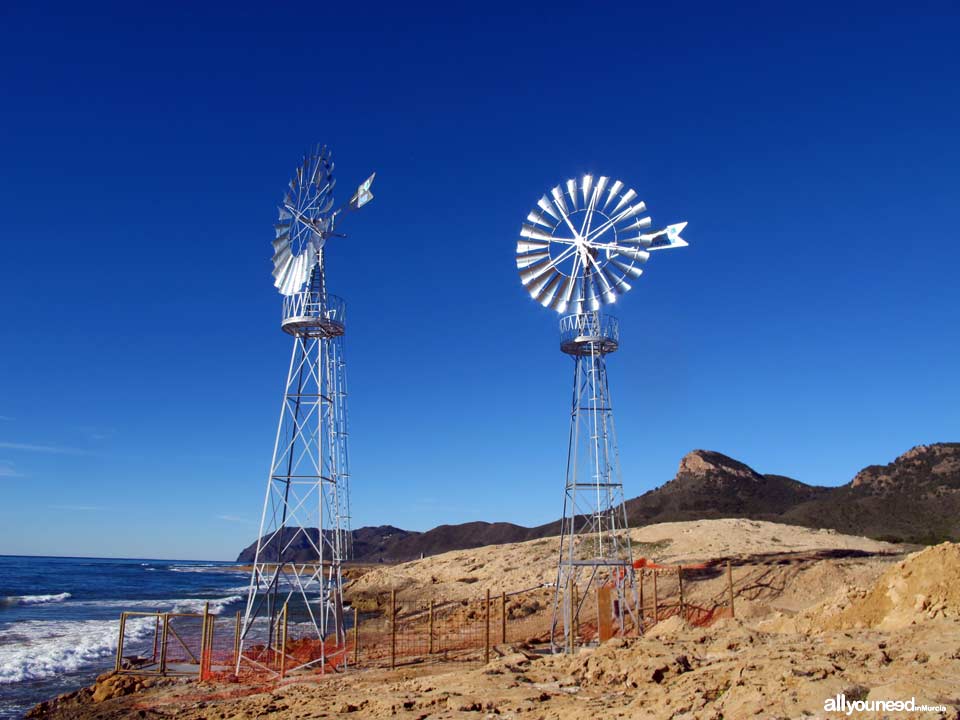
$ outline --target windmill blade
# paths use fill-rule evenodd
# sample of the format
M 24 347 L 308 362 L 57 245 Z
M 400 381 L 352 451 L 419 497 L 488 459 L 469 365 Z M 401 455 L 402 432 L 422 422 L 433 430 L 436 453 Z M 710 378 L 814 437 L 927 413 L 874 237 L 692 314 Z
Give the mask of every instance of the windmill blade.
M 537 203 L 540 208 L 546 213 L 555 219 L 560 223 L 561 219 L 545 194 Z
M 531 211 L 528 215 L 526 219 L 529 222 L 538 224 L 552 231 L 556 226 L 556 224 L 549 221 L 541 214 L 535 211 Z
M 554 237 L 551 233 L 544 231 L 537 227 L 523 223 L 521 228 L 520 235 L 525 238 L 545 241 L 548 242 L 553 241 Z
M 575 179 L 569 179 L 566 183 L 567 193 L 571 200 L 571 205 L 574 211 L 578 210 L 577 197 L 577 185 Z
M 568 306 L 574 282 L 572 277 L 564 276 L 562 282 L 558 288 L 553 302 L 550 306 L 552 309 L 560 313 L 565 312 Z
M 283 247 L 278 248 L 272 258 L 272 260 L 274 267 L 274 272 L 275 278 L 278 271 L 278 268 L 280 268 L 286 264 L 288 258 L 292 258 L 293 255 L 288 244 Z
M 614 197 L 619 191 L 623 187 L 623 183 L 617 179 L 610 187 L 607 198 L 604 204 L 603 210 L 605 211 Z
M 634 261 L 645 262 L 649 259 L 649 252 L 640 248 L 615 246 L 606 251 L 608 258 L 613 258 L 617 256 L 621 256 L 629 258 Z
M 289 247 L 290 245 L 289 237 L 283 236 L 275 239 L 272 244 L 274 249 L 275 254 L 280 248 L 285 247 Z
M 590 193 L 593 182 L 592 176 L 588 174 L 583 176 L 581 186 L 582 184 L 583 201 L 585 206 L 588 207 L 592 204 L 591 202 Z
M 552 196 L 556 207 L 560 214 L 560 219 L 569 214 L 560 186 L 556 186 L 551 191 Z
M 517 256 L 516 263 L 518 269 L 524 269 L 534 264 L 550 257 L 549 251 L 545 251 L 539 252 L 533 252 L 526 254 Z
M 334 203 L 334 199 L 332 194 L 320 207 L 318 211 L 321 215 L 327 213 L 332 207 Z
M 608 176 L 601 176 L 598 180 L 594 188 L 594 195 L 593 204 L 596 209 L 609 180 Z
M 633 279 L 639 278 L 643 274 L 643 269 L 635 265 L 623 261 L 614 256 L 610 261 L 613 265 L 625 275 Z
M 552 269 L 549 257 L 532 264 L 520 272 L 521 282 L 526 286 L 532 281 L 541 276 Z
M 629 225 L 618 230 L 618 233 L 623 233 L 646 228 L 652 224 L 651 218 L 649 217 L 640 218 Z
M 286 207 L 281 206 L 278 210 L 279 214 L 279 220 L 289 220 L 293 218 L 293 216 Z
M 548 248 L 550 244 L 549 241 L 537 239 L 522 238 L 517 241 L 517 254 L 529 252 L 536 250 L 544 250 Z
M 554 269 L 548 268 L 547 272 L 543 273 L 541 276 L 534 279 L 529 283 L 526 286 L 531 296 L 537 299 L 543 290 L 558 274 Z
M 620 200 L 611 212 L 616 213 L 622 208 L 632 201 L 633 199 L 637 197 L 637 193 L 632 189 L 628 189 L 623 195 Z M 644 207 L 640 209 L 646 209 L 642 202 L 639 204 Z
M 630 207 L 618 217 L 617 224 L 621 223 L 634 217 L 641 213 L 646 211 L 646 204 L 642 201 Z
M 535 298 L 542 306 L 547 307 L 551 305 L 563 280 L 564 276 L 554 270 L 553 277 L 547 282 L 537 294 Z
M 278 263 L 273 272 L 274 284 L 278 289 L 282 287 L 290 270 L 290 268 L 294 261 L 293 253 L 289 253 L 282 261 Z

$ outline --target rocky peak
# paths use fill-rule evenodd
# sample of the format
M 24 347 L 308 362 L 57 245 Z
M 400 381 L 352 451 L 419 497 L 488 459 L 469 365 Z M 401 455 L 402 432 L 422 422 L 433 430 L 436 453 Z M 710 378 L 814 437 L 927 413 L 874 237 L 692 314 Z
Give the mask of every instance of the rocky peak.
M 934 481 L 955 480 L 960 479 L 960 443 L 938 443 L 927 445 L 919 445 L 912 448 L 887 465 L 875 465 L 864 468 L 851 480 L 851 487 L 874 491 L 886 491 L 902 485 L 906 489 Z
M 681 459 L 678 471 L 677 478 L 720 480 L 725 479 L 743 480 L 756 482 L 762 479 L 760 475 L 748 466 L 718 452 L 698 449 L 690 452 Z

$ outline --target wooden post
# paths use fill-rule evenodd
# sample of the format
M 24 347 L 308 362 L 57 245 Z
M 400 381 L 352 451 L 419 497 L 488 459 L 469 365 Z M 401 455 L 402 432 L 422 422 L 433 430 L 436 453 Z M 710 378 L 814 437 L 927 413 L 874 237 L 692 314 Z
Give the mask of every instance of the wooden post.
M 683 580 L 682 566 L 678 566 L 677 570 L 679 593 L 679 612 L 681 619 L 685 619 L 684 610 Z
M 489 664 L 490 658 L 490 591 L 488 587 L 486 591 L 485 604 L 485 621 L 484 650 L 484 662 Z
M 507 623 L 506 594 L 504 590 L 501 595 L 501 643 L 506 645 L 507 639 L 507 631 L 506 633 Z
M 729 605 L 730 615 L 731 618 L 735 617 L 734 602 L 734 589 L 731 564 L 727 559 L 726 563 L 728 586 Z
M 434 654 L 434 601 L 430 599 L 429 610 L 429 633 L 428 654 Z
M 206 675 L 205 671 L 207 656 L 209 628 L 208 629 L 209 619 L 209 602 L 205 602 L 201 626 L 201 635 L 200 658 L 198 676 L 201 681 L 206 679 Z
M 579 594 L 578 587 L 575 583 L 572 585 L 573 603 L 573 620 L 572 624 L 573 632 L 573 639 L 571 645 L 571 650 L 575 650 L 579 635 Z
M 356 666 L 359 662 L 359 629 L 358 608 L 354 607 L 354 624 L 353 628 L 354 640 L 354 663 Z
M 239 661 L 241 633 L 241 612 L 237 610 L 236 614 L 234 646 L 234 665 L 236 666 Z
M 658 603 L 658 571 L 656 569 L 652 570 L 653 590 L 653 622 L 655 625 L 658 621 L 659 608 Z
M 169 622 L 169 613 L 163 613 L 163 628 L 161 644 L 160 673 L 165 675 L 166 669 L 167 650 L 168 644 Z
M 118 644 L 116 653 L 115 666 L 115 672 L 119 672 L 121 669 L 125 627 L 127 614 L 124 610 L 121 614 L 119 630 Z
M 397 633 L 396 622 L 396 591 L 392 589 L 391 594 L 391 669 L 396 668 L 396 637 Z
M 568 615 L 565 630 L 567 634 L 566 641 L 566 651 L 572 654 L 574 650 L 574 618 L 576 610 L 573 595 L 573 591 L 574 585 L 572 575 L 567 580 L 565 603 L 568 609 Z
M 598 616 L 598 639 L 600 643 L 607 641 L 613 636 L 612 625 L 612 607 L 611 588 L 607 586 L 597 587 Z
M 158 611 L 156 615 L 155 628 L 154 638 L 153 645 L 152 660 L 155 664 L 157 662 L 157 658 L 158 648 L 160 633 L 160 614 Z
M 642 630 L 644 619 L 644 580 L 645 570 L 640 568 L 639 573 L 639 609 L 638 616 L 641 627 Z
M 280 676 L 282 679 L 285 675 L 286 657 L 287 634 L 288 626 L 288 603 L 283 604 L 281 626 L 282 636 L 280 646 L 281 651 L 280 662 Z

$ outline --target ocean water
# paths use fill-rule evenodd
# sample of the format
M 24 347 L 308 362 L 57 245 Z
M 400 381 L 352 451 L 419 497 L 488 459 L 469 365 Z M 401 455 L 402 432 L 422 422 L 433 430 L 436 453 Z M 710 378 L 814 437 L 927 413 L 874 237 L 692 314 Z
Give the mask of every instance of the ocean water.
M 243 607 L 249 575 L 231 564 L 209 562 L 126 559 L 60 558 L 0 556 L 0 718 L 19 718 L 36 703 L 91 683 L 99 673 L 113 668 L 121 610 L 200 612 L 209 601 L 212 614 L 232 614 Z M 141 623 L 142 627 L 128 624 L 128 636 L 152 637 L 152 629 Z

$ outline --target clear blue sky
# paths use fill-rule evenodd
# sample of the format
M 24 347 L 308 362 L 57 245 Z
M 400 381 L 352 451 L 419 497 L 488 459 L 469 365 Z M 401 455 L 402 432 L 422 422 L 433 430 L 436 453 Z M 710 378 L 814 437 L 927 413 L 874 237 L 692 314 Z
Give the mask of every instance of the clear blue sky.
M 859 3 L 734 4 L 562 5 L 353 3 L 140 6 L 9 4 L 0 9 L 0 60 L 4 69 L 0 119 L 0 552 L 229 559 L 255 535 L 291 340 L 279 330 L 280 298 L 270 283 L 270 245 L 275 209 L 293 166 L 310 142 L 333 146 L 342 197 L 374 168 L 376 201 L 349 223 L 350 237 L 330 246 L 328 283 L 349 302 L 348 350 L 355 525 L 388 523 L 413 529 L 478 519 L 538 524 L 560 515 L 572 364 L 558 349 L 557 317 L 527 298 L 514 272 L 513 253 L 519 225 L 542 191 L 581 172 L 619 176 L 637 189 L 658 224 L 687 219 L 690 248 L 656 255 L 635 288 L 616 308 L 625 339 L 609 365 L 628 497 L 670 480 L 682 455 L 694 448 L 717 449 L 757 468 L 820 484 L 843 484 L 865 464 L 886 462 L 916 443 L 960 440 L 958 290 L 960 191 L 959 13 L 954 3 Z

